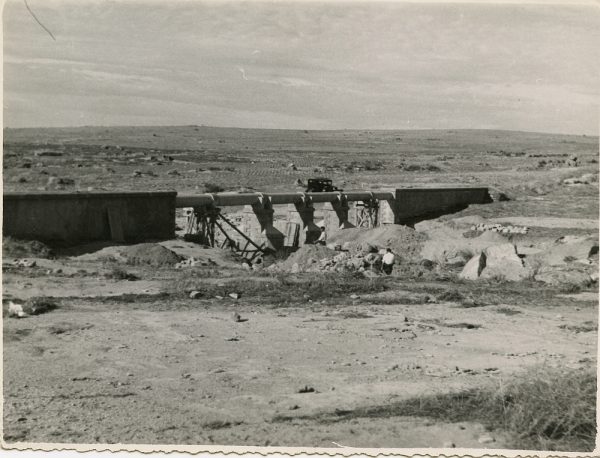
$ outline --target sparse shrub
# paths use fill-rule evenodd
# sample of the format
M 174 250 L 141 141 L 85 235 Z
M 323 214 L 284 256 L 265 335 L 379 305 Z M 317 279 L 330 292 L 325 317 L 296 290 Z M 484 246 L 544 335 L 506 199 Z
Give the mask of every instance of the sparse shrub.
M 499 313 L 510 316 L 522 313 L 521 311 L 512 308 L 506 307 L 499 307 L 495 310 L 498 314 Z
M 217 193 L 225 191 L 225 189 L 221 186 L 215 183 L 209 182 L 208 182 L 204 184 L 204 191 L 208 193 Z
M 562 285 L 561 286 L 560 291 L 563 293 L 569 294 L 573 294 L 581 292 L 583 289 L 583 285 L 582 285 L 578 283 L 566 283 Z
M 591 451 L 594 447 L 596 431 L 596 376 L 592 371 L 578 370 L 566 372 L 562 369 L 539 368 L 530 371 L 518 382 L 508 385 L 504 390 L 500 389 L 490 401 L 491 407 L 499 414 L 500 426 L 516 435 L 518 444 L 525 448 L 544 450 L 552 450 Z
M 438 301 L 451 302 L 461 302 L 466 298 L 457 290 L 448 290 L 443 293 L 437 297 Z
M 435 265 L 436 264 L 432 261 L 427 259 L 422 259 L 419 264 L 427 270 L 431 271 L 432 270 L 434 269 Z
M 577 325 L 573 325 L 565 324 L 560 325 L 559 328 L 568 330 L 576 333 L 587 332 L 596 332 L 598 329 L 598 325 L 591 321 L 586 321 L 581 324 Z
M 35 297 L 27 300 L 23 306 L 23 311 L 30 315 L 36 315 L 48 312 L 57 308 L 58 306 L 56 299 L 49 297 Z
M 369 279 L 357 272 L 346 272 L 342 273 L 322 273 L 317 275 L 305 274 L 301 275 L 277 274 L 271 277 L 245 278 L 230 281 L 222 285 L 208 284 L 195 278 L 190 274 L 174 283 L 172 291 L 183 294 L 193 290 L 203 291 L 205 297 L 226 296 L 232 292 L 240 293 L 247 301 L 256 300 L 279 307 L 306 301 L 304 297 L 308 291 L 312 300 L 335 300 L 353 293 L 365 294 L 382 292 L 388 289 L 388 278 L 381 278 Z
M 20 258 L 25 257 L 52 258 L 54 254 L 52 249 L 43 243 L 35 240 L 21 240 L 8 236 L 4 236 L 2 242 L 2 253 L 4 257 Z
M 508 281 L 505 275 L 498 273 L 496 274 L 495 274 L 489 278 L 490 281 L 499 284 L 503 284 L 508 283 Z
M 335 421 L 346 421 L 350 418 L 386 418 L 400 416 L 428 417 L 447 422 L 461 422 L 466 421 L 483 423 L 490 430 L 503 430 L 510 435 L 509 447 L 517 449 L 560 451 L 590 451 L 594 450 L 596 431 L 596 370 L 580 369 L 566 371 L 562 368 L 552 368 L 543 366 L 530 369 L 508 383 L 504 380 L 496 384 L 454 393 L 419 397 L 381 406 L 361 408 L 338 413 Z
M 131 273 L 120 267 L 116 266 L 109 271 L 104 277 L 117 280 L 123 280 L 132 281 L 139 280 L 139 277 Z

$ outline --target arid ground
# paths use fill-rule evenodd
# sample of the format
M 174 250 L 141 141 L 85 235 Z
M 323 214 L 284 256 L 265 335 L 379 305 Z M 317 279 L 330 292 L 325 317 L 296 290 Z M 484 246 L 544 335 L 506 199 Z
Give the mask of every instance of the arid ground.
M 514 417 L 494 420 L 485 412 L 498 396 L 523 381 L 532 381 L 551 408 L 552 401 L 540 383 L 556 372 L 577 381 L 596 371 L 598 304 L 598 252 L 561 259 L 561 276 L 549 283 L 532 277 L 516 283 L 497 277 L 472 281 L 459 278 L 463 263 L 402 258 L 392 277 L 365 278 L 358 273 L 269 269 L 247 270 L 231 253 L 178 240 L 160 243 L 181 257 L 202 260 L 197 266 L 179 268 L 155 259 L 127 258 L 122 248 L 98 244 L 72 248 L 52 247 L 53 253 L 5 237 L 3 248 L 4 436 L 6 442 L 210 444 L 339 447 L 425 447 L 590 449 L 590 427 L 596 428 L 594 418 L 565 432 L 563 426 L 548 423 L 543 431 L 520 429 Z M 308 177 L 326 175 L 345 190 L 452 184 L 489 186 L 511 199 L 470 207 L 457 214 L 443 216 L 435 223 L 475 238 L 474 230 L 459 225 L 477 216 L 483 221 L 529 227 L 528 234 L 505 237 L 523 257 L 541 255 L 566 240 L 598 240 L 598 137 L 550 135 L 495 131 L 265 131 L 188 126 L 142 128 L 4 129 L 4 190 L 170 190 L 203 192 L 208 183 L 229 190 L 300 190 Z M 17 319 L 8 316 L 9 302 L 46 298 L 55 309 Z M 564 391 L 556 400 L 573 407 L 581 418 L 595 410 L 595 394 Z

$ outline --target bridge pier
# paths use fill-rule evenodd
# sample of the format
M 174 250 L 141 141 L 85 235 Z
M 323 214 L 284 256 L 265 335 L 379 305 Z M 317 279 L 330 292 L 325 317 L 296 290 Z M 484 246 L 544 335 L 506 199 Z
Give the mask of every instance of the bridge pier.
M 349 222 L 349 212 L 350 208 L 348 202 L 348 201 L 344 195 L 340 195 L 337 199 L 331 202 L 330 204 L 333 210 L 336 214 L 338 221 L 338 229 L 344 229 L 353 228 L 356 226 Z
M 261 235 L 266 246 L 266 248 L 274 251 L 278 251 L 284 247 L 284 243 L 285 235 L 274 227 L 274 212 L 270 200 L 266 197 L 261 197 L 260 202 L 251 205 L 252 210 L 259 222 L 261 231 Z
M 294 220 L 301 222 L 303 228 L 302 233 L 303 234 L 299 243 L 301 245 L 314 243 L 320 237 L 320 229 L 314 222 L 314 217 L 315 209 L 309 196 L 304 196 L 302 200 L 293 204 L 293 210 L 288 213 L 290 222 Z

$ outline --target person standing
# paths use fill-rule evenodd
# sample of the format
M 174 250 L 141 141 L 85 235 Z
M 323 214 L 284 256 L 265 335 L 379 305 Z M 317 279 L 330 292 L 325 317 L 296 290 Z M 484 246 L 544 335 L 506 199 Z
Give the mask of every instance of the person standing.
M 392 252 L 390 248 L 387 248 L 386 252 L 383 257 L 382 260 L 382 268 L 383 272 L 387 275 L 391 275 L 395 261 L 395 256 Z
M 327 236 L 324 225 L 321 228 L 321 232 L 319 237 L 315 243 L 319 245 L 326 245 L 327 241 Z

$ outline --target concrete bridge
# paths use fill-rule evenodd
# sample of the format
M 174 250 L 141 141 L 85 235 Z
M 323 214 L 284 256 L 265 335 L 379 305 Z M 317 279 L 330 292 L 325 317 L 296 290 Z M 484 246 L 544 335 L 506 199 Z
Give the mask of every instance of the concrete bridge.
M 318 238 L 320 230 L 314 222 L 315 204 L 323 205 L 327 214 L 327 227 L 335 230 L 348 228 L 356 225 L 407 224 L 457 211 L 471 205 L 491 202 L 487 188 L 454 187 L 450 188 L 407 188 L 391 190 L 320 192 L 305 193 L 299 192 L 279 193 L 281 192 L 179 194 L 175 192 L 59 192 L 4 193 L 3 235 L 66 244 L 73 244 L 97 240 L 109 240 L 133 242 L 154 239 L 167 239 L 175 236 L 175 208 L 192 208 L 201 229 L 209 232 L 211 222 L 223 207 L 244 206 L 245 212 L 254 216 L 259 226 L 261 241 L 267 249 L 278 250 L 283 246 L 284 234 L 274 226 L 274 206 L 288 205 L 288 213 L 302 228 L 301 243 L 309 243 Z M 357 218 L 354 223 L 349 220 L 349 212 L 352 207 Z

